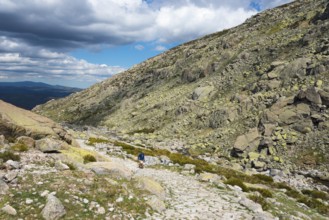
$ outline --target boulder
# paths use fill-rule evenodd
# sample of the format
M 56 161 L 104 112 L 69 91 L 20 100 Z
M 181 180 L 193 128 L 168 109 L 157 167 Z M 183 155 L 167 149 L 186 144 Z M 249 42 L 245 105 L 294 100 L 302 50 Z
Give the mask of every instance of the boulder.
M 0 195 L 4 195 L 7 194 L 7 193 L 9 189 L 8 185 L 1 179 L 0 180 Z
M 198 180 L 202 182 L 216 182 L 220 180 L 221 178 L 216 174 L 209 173 L 205 172 L 206 173 L 202 173 L 198 176 Z
M 13 181 L 18 175 L 18 171 L 15 170 L 7 172 L 7 174 L 5 174 L 4 179 L 7 183 L 9 183 Z
M 279 113 L 279 119 L 281 123 L 289 125 L 294 123 L 300 120 L 300 119 L 297 114 L 296 112 L 289 108 L 287 108 L 283 110 L 283 113 L 282 111 L 280 115 Z
M 318 92 L 321 98 L 323 104 L 327 106 L 329 106 L 329 92 L 326 92 L 321 90 Z
M 207 100 L 210 96 L 211 94 L 214 90 L 215 89 L 214 86 L 207 86 L 203 87 L 199 87 L 194 90 L 192 94 L 192 99 L 195 100 L 199 100 L 203 101 Z
M 297 105 L 297 115 L 299 115 L 303 117 L 305 117 L 310 116 L 311 110 L 309 106 L 310 105 L 308 105 L 304 103 L 301 103 Z
M 55 220 L 59 219 L 65 215 L 66 213 L 65 209 L 60 200 L 51 194 L 49 194 L 47 198 L 47 202 L 41 213 L 44 219 L 49 220 Z
M 262 206 L 260 204 L 256 203 L 249 199 L 245 197 L 243 197 L 239 202 L 240 204 L 244 206 L 251 211 L 255 213 L 262 213 L 263 211 Z
M 25 136 L 20 136 L 22 137 L 18 137 L 16 143 L 24 144 L 25 145 L 30 148 L 34 148 L 35 146 L 35 140 L 33 138 Z
M 275 129 L 276 125 L 274 124 L 264 124 L 264 129 L 265 127 L 264 131 L 264 135 L 267 136 L 271 136 L 274 129 Z
M 148 200 L 147 203 L 152 209 L 160 213 L 164 211 L 165 209 L 166 211 L 166 207 L 164 202 L 155 196 L 152 196 L 151 199 Z
M 11 160 L 7 160 L 4 164 L 6 168 L 10 170 L 15 169 L 19 169 L 21 166 L 20 162 Z
M 96 162 L 88 163 L 86 166 L 92 170 L 96 173 L 102 175 L 108 175 L 114 178 L 120 179 L 122 178 L 127 179 L 131 179 L 131 178 L 133 174 L 131 170 L 127 167 L 124 164 L 113 161 L 109 162 Z
M 320 96 L 315 87 L 312 87 L 308 88 L 305 92 L 306 99 L 311 102 L 315 104 L 322 104 L 321 96 Z
M 161 163 L 165 165 L 169 165 L 170 162 L 171 164 L 171 162 L 170 158 L 164 155 L 161 155 L 160 158 Z
M 257 128 L 253 128 L 248 131 L 248 133 L 241 135 L 236 139 L 234 146 L 234 150 L 238 152 L 243 152 L 248 148 L 249 148 L 251 152 L 254 149 L 259 146 L 260 140 L 260 135 Z
M 165 191 L 161 185 L 157 182 L 149 177 L 139 176 L 140 177 L 135 177 L 135 179 L 137 182 L 137 187 L 141 188 L 142 189 L 147 191 L 156 196 L 161 200 L 165 200 L 165 195 L 166 197 Z
M 311 132 L 313 129 L 313 122 L 310 120 L 304 120 L 306 121 L 302 121 L 297 123 L 293 125 L 293 129 L 301 133 L 305 134 Z
M 157 157 L 149 156 L 145 156 L 145 165 L 156 165 L 161 163 L 161 162 Z
M 55 162 L 55 168 L 58 170 L 69 170 L 70 169 L 69 166 L 63 163 L 61 163 L 63 162 L 59 160 Z
M 5 205 L 7 206 L 4 206 L 1 210 L 7 214 L 9 215 L 16 216 L 17 215 L 17 211 L 11 206 L 9 205 Z
M 59 140 L 48 138 L 44 138 L 40 140 L 39 140 L 36 141 L 35 145 L 36 149 L 37 149 L 43 152 L 59 152 L 60 150 L 64 150 L 68 148 L 68 145 L 64 142 Z

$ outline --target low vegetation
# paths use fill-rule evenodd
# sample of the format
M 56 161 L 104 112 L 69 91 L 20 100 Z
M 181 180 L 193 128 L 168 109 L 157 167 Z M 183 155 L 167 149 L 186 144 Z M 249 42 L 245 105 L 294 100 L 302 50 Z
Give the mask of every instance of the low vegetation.
M 84 163 L 96 162 L 97 161 L 95 157 L 93 155 L 89 154 L 88 154 L 84 156 L 83 157 L 84 162 L 83 160 Z
M 25 144 L 21 143 L 16 143 L 15 145 L 11 146 L 11 149 L 15 151 L 23 152 L 28 151 L 29 147 Z
M 261 205 L 263 210 L 269 210 L 270 206 L 268 202 L 263 197 L 259 195 L 251 194 L 253 195 L 249 195 L 248 198 L 253 201 Z
M 249 190 L 249 188 L 239 179 L 232 177 L 234 178 L 231 178 L 224 182 L 226 184 L 228 184 L 234 186 L 239 186 L 244 192 L 248 192 Z
M 4 160 L 2 161 L 4 162 L 9 161 L 7 160 L 20 161 L 20 156 L 10 151 L 4 151 L 6 152 L 0 153 L 0 159 Z

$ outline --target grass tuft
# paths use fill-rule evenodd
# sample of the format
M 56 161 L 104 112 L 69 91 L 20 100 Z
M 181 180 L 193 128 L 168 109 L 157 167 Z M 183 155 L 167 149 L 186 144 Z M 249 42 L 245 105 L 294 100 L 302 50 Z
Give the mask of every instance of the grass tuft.
M 249 190 L 249 188 L 239 179 L 235 178 L 231 178 L 229 179 L 223 183 L 234 186 L 239 186 L 244 192 L 248 192 Z
M 4 160 L 2 161 L 5 162 L 9 160 L 18 161 L 20 161 L 20 156 L 13 153 L 14 152 L 8 151 L 4 151 L 6 152 L 0 153 L 0 159 Z
M 267 189 L 259 188 L 257 188 L 249 187 L 250 191 L 256 191 L 260 193 L 263 197 L 269 198 L 273 198 L 273 195 L 271 191 Z
M 97 161 L 95 157 L 93 155 L 89 154 L 88 154 L 84 156 L 83 157 L 84 163 L 95 162 Z
M 269 209 L 270 207 L 269 203 L 261 196 L 257 195 L 249 195 L 248 198 L 253 201 L 261 205 L 263 210 L 265 210 L 265 211 Z
M 12 146 L 11 145 L 11 149 L 15 151 L 24 152 L 29 150 L 29 148 L 26 144 L 20 143 L 18 143 L 16 144 Z

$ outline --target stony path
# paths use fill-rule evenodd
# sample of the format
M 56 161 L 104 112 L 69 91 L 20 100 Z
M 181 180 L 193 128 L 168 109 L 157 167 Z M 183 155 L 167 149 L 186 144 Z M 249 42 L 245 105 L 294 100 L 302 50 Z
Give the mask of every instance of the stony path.
M 237 203 L 238 198 L 232 195 L 229 195 L 227 191 L 221 191 L 218 189 L 210 187 L 205 184 L 200 182 L 191 176 L 187 176 L 177 173 L 165 170 L 159 170 L 146 168 L 137 171 L 135 175 L 148 176 L 160 182 L 166 189 L 166 202 L 168 206 L 166 211 L 156 218 L 156 216 L 150 219 L 252 219 L 252 216 L 248 210 Z
M 136 162 L 129 159 L 123 159 L 102 154 L 112 160 L 124 165 L 134 172 L 134 176 L 145 176 L 153 179 L 160 183 L 166 189 L 166 198 L 165 202 L 168 208 L 162 213 L 149 217 L 150 220 L 161 219 L 185 219 L 192 220 L 196 219 L 201 220 L 207 220 L 218 219 L 229 220 L 244 219 L 242 220 L 254 219 L 254 214 L 245 207 L 239 204 L 238 202 L 241 198 L 236 192 L 227 190 L 221 190 L 198 181 L 195 176 L 185 175 L 167 170 L 149 168 L 139 169 Z M 92 147 L 84 145 L 83 143 L 79 141 L 81 146 L 91 150 Z

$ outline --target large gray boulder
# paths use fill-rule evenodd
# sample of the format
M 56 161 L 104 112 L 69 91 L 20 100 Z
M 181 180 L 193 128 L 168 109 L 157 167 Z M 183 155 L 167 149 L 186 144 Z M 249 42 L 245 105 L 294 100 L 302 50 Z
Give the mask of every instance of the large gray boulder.
M 37 140 L 35 144 L 36 149 L 37 149 L 43 152 L 54 152 L 62 150 L 69 148 L 68 147 L 67 143 L 64 142 L 59 140 L 48 138 L 44 138 L 40 140 Z
M 121 163 L 115 161 L 111 161 L 109 162 L 97 162 L 87 163 L 89 164 L 85 165 L 97 174 L 102 175 L 108 175 L 114 178 L 121 179 L 131 179 L 131 178 L 133 174 L 131 170 L 128 167 Z
M 62 204 L 60 200 L 54 196 L 50 194 L 49 194 L 47 198 L 47 202 L 41 213 L 44 219 L 49 220 L 55 220 L 59 219 L 65 215 L 66 213 L 65 208 Z
M 234 150 L 238 152 L 244 152 L 248 147 L 250 152 L 251 151 L 257 147 L 259 146 L 261 136 L 260 135 L 257 128 L 253 128 L 248 131 L 248 133 L 241 135 L 236 139 L 234 146 Z

